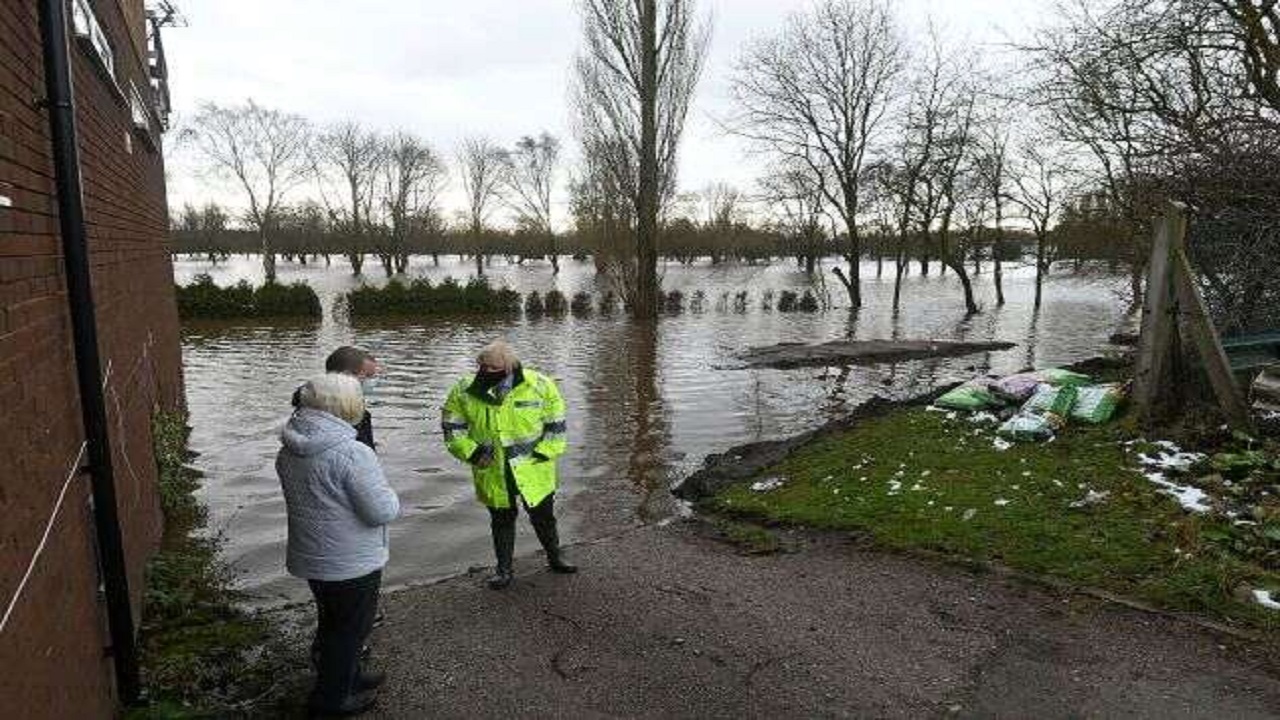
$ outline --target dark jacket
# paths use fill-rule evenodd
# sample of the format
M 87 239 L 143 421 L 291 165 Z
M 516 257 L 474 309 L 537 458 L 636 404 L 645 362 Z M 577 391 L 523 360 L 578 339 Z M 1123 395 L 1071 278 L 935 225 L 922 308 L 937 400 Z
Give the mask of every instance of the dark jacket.
M 375 451 L 377 450 L 376 443 L 374 439 L 371 416 L 370 412 L 366 410 L 363 417 L 359 423 L 355 425 L 356 433 L 356 440 Z M 300 406 L 300 400 L 299 395 L 301 388 L 297 388 L 292 396 L 291 401 L 292 406 L 296 409 Z

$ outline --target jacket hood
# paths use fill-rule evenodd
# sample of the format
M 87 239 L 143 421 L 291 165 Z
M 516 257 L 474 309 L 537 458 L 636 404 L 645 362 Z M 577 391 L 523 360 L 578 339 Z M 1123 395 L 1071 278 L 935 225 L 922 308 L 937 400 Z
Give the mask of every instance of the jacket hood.
M 300 408 L 293 414 L 281 433 L 281 438 L 284 448 L 294 455 L 306 457 L 318 454 L 334 446 L 356 438 L 357 433 L 355 427 L 327 412 L 309 408 Z

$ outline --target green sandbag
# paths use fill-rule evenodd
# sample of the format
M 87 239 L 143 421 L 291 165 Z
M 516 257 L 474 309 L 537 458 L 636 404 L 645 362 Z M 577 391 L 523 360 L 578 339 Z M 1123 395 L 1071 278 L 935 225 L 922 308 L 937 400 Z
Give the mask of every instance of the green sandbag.
M 1043 441 L 1052 439 L 1055 435 L 1065 424 L 1061 417 L 1050 413 L 1039 414 L 1022 411 L 1001 425 L 997 432 L 1002 436 L 1016 440 Z
M 1062 418 L 1069 416 L 1076 402 L 1079 390 L 1073 385 L 1056 386 L 1048 384 L 1041 384 L 1029 400 L 1022 406 L 1022 412 L 1032 414 L 1052 413 Z
M 948 392 L 936 400 L 933 404 L 937 407 L 953 410 L 972 412 L 1001 406 L 1003 402 L 985 387 L 990 380 L 984 379 L 978 379 L 966 383 Z
M 1070 416 L 1072 420 L 1090 424 L 1104 424 L 1112 419 L 1124 398 L 1123 386 L 1116 384 L 1086 386 L 1079 388 L 1075 406 L 1072 410 Z
M 1080 386 L 1088 384 L 1091 380 L 1091 376 L 1059 368 L 1051 368 L 1038 371 L 1036 374 L 1041 381 L 1048 384 L 1056 386 Z

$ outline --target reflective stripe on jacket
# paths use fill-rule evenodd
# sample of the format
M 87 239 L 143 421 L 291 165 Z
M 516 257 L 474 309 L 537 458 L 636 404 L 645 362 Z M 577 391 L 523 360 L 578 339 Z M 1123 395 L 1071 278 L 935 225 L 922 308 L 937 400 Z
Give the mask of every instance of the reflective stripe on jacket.
M 442 425 L 446 447 L 455 458 L 467 463 L 480 446 L 487 444 L 493 448 L 493 462 L 486 467 L 471 466 L 478 500 L 490 508 L 510 508 L 504 469 L 509 466 L 520 494 L 529 506 L 536 506 L 557 488 L 556 460 L 567 451 L 566 407 L 555 382 L 539 372 L 518 367 L 515 384 L 501 400 L 473 389 L 473 377 L 463 378 L 451 388 L 443 410 Z

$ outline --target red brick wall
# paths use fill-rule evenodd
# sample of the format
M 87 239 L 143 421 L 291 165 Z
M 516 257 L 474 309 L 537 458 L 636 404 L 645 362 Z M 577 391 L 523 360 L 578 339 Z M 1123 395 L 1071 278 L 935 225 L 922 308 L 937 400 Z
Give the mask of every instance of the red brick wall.
M 36 3 L 31 0 L 0 0 L 0 195 L 10 198 L 10 208 L 0 201 L 0 612 L 14 593 L 82 441 L 46 114 L 33 102 L 45 94 Z M 155 408 L 174 409 L 182 404 L 181 354 L 168 248 L 166 202 L 159 127 L 152 125 L 153 147 L 134 131 L 128 102 L 114 90 L 91 53 L 74 40 L 71 49 L 86 208 L 102 359 L 108 370 L 107 399 L 117 491 L 137 615 L 146 559 L 157 546 L 163 526 L 156 493 L 149 420 Z M 0 714 L 7 718 L 80 718 L 110 716 L 114 711 L 113 671 L 102 650 L 109 642 L 99 584 L 88 480 L 74 479 L 47 545 L 0 641 Z M 133 38 L 139 37 L 142 0 L 93 0 L 96 15 L 115 47 L 116 83 L 127 92 L 130 79 L 150 101 L 146 60 Z

